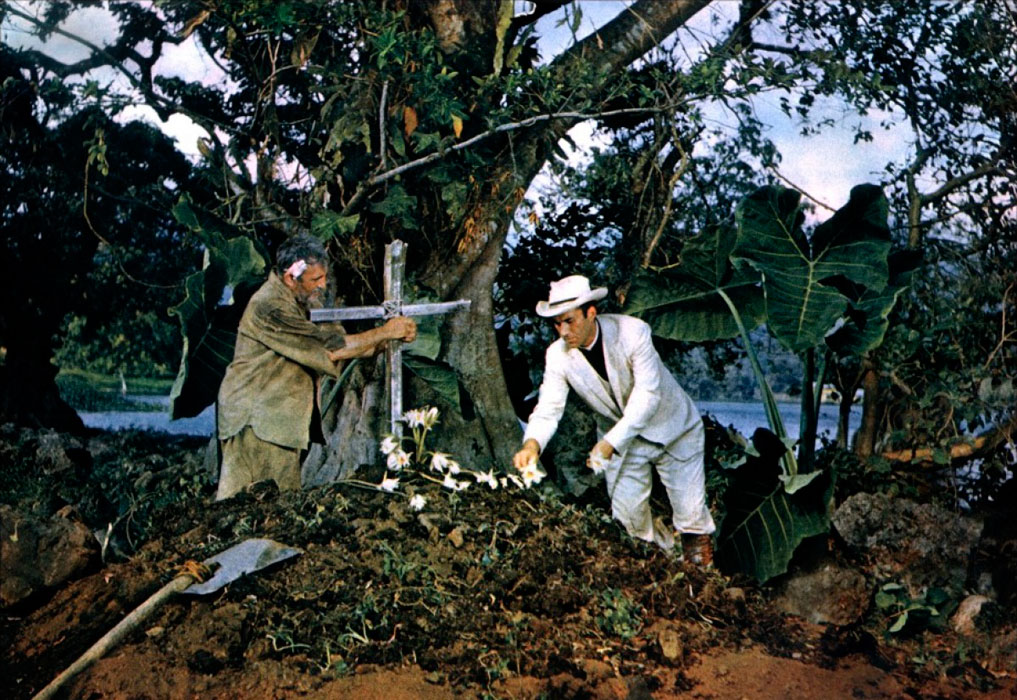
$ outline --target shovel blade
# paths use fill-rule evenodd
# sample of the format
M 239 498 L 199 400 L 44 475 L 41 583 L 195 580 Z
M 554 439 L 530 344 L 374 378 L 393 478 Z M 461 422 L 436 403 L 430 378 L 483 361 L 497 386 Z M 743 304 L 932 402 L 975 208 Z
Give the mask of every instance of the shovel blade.
M 213 576 L 203 583 L 196 583 L 183 590 L 183 594 L 202 595 L 214 592 L 245 575 L 273 565 L 301 554 L 302 550 L 290 547 L 269 539 L 248 539 L 233 546 L 216 555 L 205 560 L 204 564 L 213 568 L 218 565 Z

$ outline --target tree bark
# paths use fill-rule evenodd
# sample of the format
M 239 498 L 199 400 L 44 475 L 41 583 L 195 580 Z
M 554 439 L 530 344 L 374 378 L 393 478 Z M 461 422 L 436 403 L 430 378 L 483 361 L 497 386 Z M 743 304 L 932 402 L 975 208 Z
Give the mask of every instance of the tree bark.
M 861 384 L 864 393 L 863 412 L 861 425 L 855 439 L 854 453 L 859 457 L 866 458 L 873 454 L 878 426 L 878 415 L 881 405 L 878 399 L 879 383 L 879 377 L 875 367 L 866 359 L 865 362 Z
M 469 298 L 473 302 L 469 312 L 457 315 L 447 323 L 449 343 L 445 359 L 456 369 L 476 408 L 486 444 L 486 457 L 498 467 L 506 467 L 519 444 L 521 431 L 508 393 L 495 336 L 492 292 L 502 252 L 516 204 L 503 195 L 491 200 L 484 208 L 485 216 L 468 239 L 460 242 L 457 255 L 447 257 L 436 252 L 427 263 L 421 279 L 444 299 Z M 567 82 L 581 62 L 585 73 L 594 77 L 586 87 L 572 83 L 577 99 L 595 103 L 610 88 L 612 78 L 677 29 L 712 0 L 639 0 L 594 34 L 581 41 L 552 63 L 561 81 Z M 538 173 L 549 155 L 541 145 L 563 137 L 577 120 L 564 119 L 541 123 L 515 136 L 510 147 L 504 148 L 496 166 L 490 169 L 483 185 L 496 192 L 505 182 L 529 184 Z

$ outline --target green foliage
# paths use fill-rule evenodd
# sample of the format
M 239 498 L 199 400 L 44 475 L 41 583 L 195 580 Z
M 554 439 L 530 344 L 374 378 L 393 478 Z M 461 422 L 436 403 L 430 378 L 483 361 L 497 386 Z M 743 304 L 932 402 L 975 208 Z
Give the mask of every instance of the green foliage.
M 742 201 L 736 210 L 737 235 L 722 227 L 710 229 L 683 246 L 681 264 L 656 273 L 638 274 L 629 293 L 627 310 L 650 321 L 656 334 L 679 340 L 716 340 L 738 333 L 759 385 L 771 430 L 791 448 L 791 444 L 749 335 L 749 329 L 765 319 L 768 331 L 788 349 L 804 355 L 806 391 L 802 392 L 802 413 L 805 418 L 801 432 L 802 456 L 809 472 L 818 406 L 811 385 L 822 385 L 822 375 L 811 361 L 817 349 L 855 301 L 860 307 L 852 324 L 857 338 L 865 328 L 869 344 L 880 341 L 879 319 L 885 319 L 904 282 L 886 293 L 888 238 L 886 199 L 877 186 L 865 185 L 854 188 L 848 203 L 808 236 L 801 228 L 804 216 L 800 206 L 800 193 L 780 187 L 763 187 Z M 784 482 L 790 494 L 814 477 L 801 477 L 793 453 L 784 455 Z M 765 314 L 760 307 L 760 298 L 765 299 Z M 866 312 L 879 316 L 869 321 Z M 847 287 L 850 297 L 839 291 Z
M 802 230 L 803 216 L 800 206 L 800 193 L 780 187 L 764 187 L 744 200 L 737 211 L 738 240 L 732 255 L 735 265 L 747 264 L 763 276 L 766 302 L 766 326 L 784 346 L 798 353 L 820 345 L 826 334 L 847 309 L 850 301 L 837 287 L 844 280 L 877 294 L 884 290 L 888 274 L 886 261 L 890 248 L 886 198 L 878 186 L 862 185 L 853 188 L 848 203 L 807 237 Z
M 638 634 L 643 625 L 642 614 L 642 607 L 631 599 L 625 592 L 617 588 L 607 588 L 601 592 L 600 599 L 601 612 L 596 618 L 597 626 L 606 633 L 627 640 Z
M 179 319 L 184 340 L 184 353 L 177 379 L 171 392 L 171 418 L 195 416 L 214 401 L 227 366 L 232 361 L 237 327 L 247 301 L 264 279 L 267 269 L 266 259 L 249 238 L 240 236 L 226 240 L 219 231 L 206 229 L 201 219 L 187 200 L 181 200 L 174 211 L 178 218 L 204 239 L 206 246 L 206 263 L 203 270 L 188 276 L 186 283 L 186 298 L 171 311 Z
M 721 295 L 725 294 L 737 308 L 747 330 L 752 330 L 765 320 L 764 296 L 760 287 L 760 276 L 747 267 L 737 268 L 731 264 L 730 258 L 737 239 L 735 228 L 716 226 L 689 240 L 681 249 L 681 265 L 654 272 L 644 270 L 638 271 L 626 301 L 626 311 L 645 320 L 653 326 L 655 335 L 676 340 L 695 342 L 733 338 L 739 335 L 739 328 L 735 317 Z
M 884 621 L 886 634 L 908 635 L 918 633 L 927 628 L 944 629 L 950 616 L 957 606 L 957 601 L 952 599 L 946 591 L 937 587 L 930 588 L 917 598 L 912 598 L 905 587 L 900 583 L 891 582 L 883 585 L 876 593 L 874 599 L 876 612 Z
M 744 461 L 727 466 L 731 470 L 723 502 L 725 513 L 717 540 L 716 561 L 724 571 L 749 574 L 762 583 L 785 572 L 795 551 L 804 539 L 826 533 L 829 528 L 828 506 L 833 492 L 833 475 L 829 472 L 815 472 L 805 475 L 809 478 L 806 484 L 792 492 L 786 488 L 779 462 L 787 447 L 771 433 L 760 428 L 753 437 L 751 448 L 746 449 Z
M 845 324 L 826 337 L 826 343 L 840 356 L 859 356 L 876 348 L 883 343 L 889 324 L 889 316 L 901 295 L 909 289 L 912 277 L 921 263 L 922 255 L 919 251 L 908 250 L 892 252 L 888 259 L 888 283 L 881 291 L 863 286 L 847 285 L 855 289 L 847 292 L 851 303 L 847 311 Z

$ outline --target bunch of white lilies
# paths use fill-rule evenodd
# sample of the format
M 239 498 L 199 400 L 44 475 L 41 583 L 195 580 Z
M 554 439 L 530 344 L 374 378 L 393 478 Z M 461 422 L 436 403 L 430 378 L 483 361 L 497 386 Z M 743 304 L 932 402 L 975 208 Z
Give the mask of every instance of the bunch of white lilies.
M 438 421 L 439 413 L 437 407 L 424 407 L 406 411 L 401 419 L 411 431 L 413 435 L 400 438 L 388 434 L 380 443 L 380 450 L 386 457 L 387 474 L 375 488 L 388 492 L 398 492 L 400 484 L 400 479 L 412 469 L 412 473 L 428 481 L 436 483 L 453 492 L 464 491 L 474 483 L 486 485 L 491 489 L 507 488 L 510 484 L 521 489 L 528 488 L 539 483 L 545 475 L 534 461 L 516 474 L 511 472 L 503 476 L 496 476 L 492 470 L 486 472 L 468 469 L 462 466 L 447 453 L 426 450 L 427 435 Z M 418 493 L 410 497 L 409 504 L 412 509 L 419 511 L 426 507 L 427 499 Z M 404 443 L 408 440 L 412 442 L 410 450 L 404 449 Z

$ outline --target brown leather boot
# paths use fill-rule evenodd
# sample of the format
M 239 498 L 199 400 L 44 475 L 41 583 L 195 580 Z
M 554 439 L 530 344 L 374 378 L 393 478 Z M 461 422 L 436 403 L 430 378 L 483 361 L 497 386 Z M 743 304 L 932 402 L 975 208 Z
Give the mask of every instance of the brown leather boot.
M 705 568 L 713 565 L 713 553 L 712 540 L 711 535 L 682 533 L 681 537 L 682 547 L 685 560 Z

